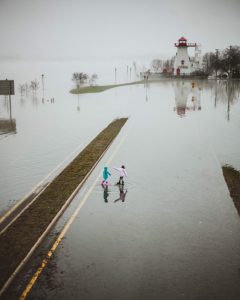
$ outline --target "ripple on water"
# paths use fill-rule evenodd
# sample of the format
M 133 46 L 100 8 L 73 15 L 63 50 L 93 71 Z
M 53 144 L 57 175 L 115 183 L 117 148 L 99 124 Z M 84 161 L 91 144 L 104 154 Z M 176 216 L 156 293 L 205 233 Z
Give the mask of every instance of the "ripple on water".
M 110 183 L 108 187 L 108 193 L 113 194 L 118 194 L 119 192 L 119 185 L 111 183 Z M 131 182 L 127 181 L 124 184 L 124 191 L 125 189 L 130 190 L 134 189 L 137 185 L 135 182 Z M 103 188 L 100 182 L 99 184 L 95 186 L 94 193 L 101 193 L 103 192 Z

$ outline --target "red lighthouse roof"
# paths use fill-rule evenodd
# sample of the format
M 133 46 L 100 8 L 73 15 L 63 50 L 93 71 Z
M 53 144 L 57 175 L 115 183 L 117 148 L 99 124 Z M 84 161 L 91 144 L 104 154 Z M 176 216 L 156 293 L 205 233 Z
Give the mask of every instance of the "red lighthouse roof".
M 196 43 L 187 43 L 187 39 L 185 37 L 181 37 L 178 39 L 178 43 L 173 44 L 176 46 L 174 47 L 196 47 Z
M 184 37 L 181 37 L 181 39 L 180 37 L 178 41 L 186 41 L 188 40 Z

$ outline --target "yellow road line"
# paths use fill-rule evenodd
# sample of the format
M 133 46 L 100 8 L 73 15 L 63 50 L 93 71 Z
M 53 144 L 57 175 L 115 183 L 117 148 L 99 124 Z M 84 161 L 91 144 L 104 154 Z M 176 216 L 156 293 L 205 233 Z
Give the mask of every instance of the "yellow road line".
M 51 248 L 42 262 L 40 267 L 37 270 L 29 282 L 19 299 L 20 300 L 25 300 L 28 294 L 38 278 L 46 266 L 48 262 L 60 243 L 66 234 L 71 225 L 77 216 L 89 197 L 96 185 L 99 181 L 101 174 L 102 176 L 102 170 L 98 175 L 96 179 L 85 195 L 83 199 L 78 206 L 64 227 L 57 239 L 54 243 Z M 118 151 L 123 142 L 125 138 L 123 138 L 120 142 L 111 156 L 107 161 L 107 165 L 110 164 L 110 163 Z

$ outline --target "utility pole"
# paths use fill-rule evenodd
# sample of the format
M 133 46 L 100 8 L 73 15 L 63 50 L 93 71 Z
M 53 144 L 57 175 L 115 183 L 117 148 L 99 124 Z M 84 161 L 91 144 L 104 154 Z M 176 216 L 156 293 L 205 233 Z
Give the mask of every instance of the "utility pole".
M 217 74 L 218 68 L 219 62 L 218 64 L 219 54 L 219 49 L 215 49 L 216 52 L 215 57 L 216 55 L 215 60 L 215 68 L 216 76 L 215 74 L 217 80 Z
M 232 57 L 232 47 L 230 44 L 229 49 L 229 59 L 228 57 L 229 61 L 229 75 L 228 79 L 231 79 L 232 75 L 231 77 L 232 67 L 231 68 Z
M 227 84 L 227 101 L 228 99 L 227 106 L 227 119 L 229 122 L 230 118 L 230 86 L 231 82 L 228 81 Z
M 12 121 L 12 114 L 11 101 L 11 95 L 9 91 L 9 100 L 10 114 L 10 121 Z
M 216 109 L 217 105 L 217 81 L 215 84 L 215 99 L 214 106 Z

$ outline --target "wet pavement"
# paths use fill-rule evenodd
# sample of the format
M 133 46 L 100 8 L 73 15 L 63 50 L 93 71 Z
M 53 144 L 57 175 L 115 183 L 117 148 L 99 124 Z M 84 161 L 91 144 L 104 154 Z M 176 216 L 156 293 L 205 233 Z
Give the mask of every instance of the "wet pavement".
M 222 174 L 221 165 L 230 164 L 239 170 L 240 166 L 239 156 L 240 144 L 238 137 L 240 125 L 239 85 L 234 88 L 234 96 L 231 89 L 226 90 L 226 83 L 198 82 L 193 90 L 190 80 L 150 84 L 147 89 L 142 86 L 124 87 L 94 96 L 100 100 L 103 106 L 98 108 L 108 114 L 113 98 L 119 114 L 131 110 L 130 120 L 109 151 L 109 156 L 124 136 L 124 142 L 108 167 L 112 173 L 108 192 L 101 187 L 101 179 L 95 187 L 52 258 L 29 293 L 27 299 L 165 299 L 169 300 L 184 299 L 240 299 L 240 220 L 230 196 Z M 115 184 L 119 178 L 113 168 L 124 163 L 128 172 L 128 177 L 122 190 Z M 86 188 L 90 187 L 107 160 L 105 156 L 86 184 Z M 25 288 L 27 280 L 19 280 L 15 285 L 19 291 Z M 80 202 L 85 194 L 83 190 L 74 202 Z

